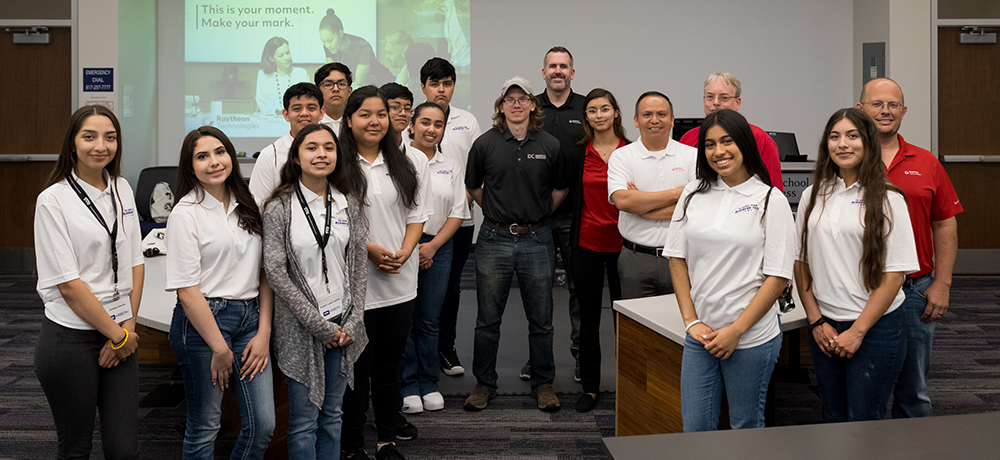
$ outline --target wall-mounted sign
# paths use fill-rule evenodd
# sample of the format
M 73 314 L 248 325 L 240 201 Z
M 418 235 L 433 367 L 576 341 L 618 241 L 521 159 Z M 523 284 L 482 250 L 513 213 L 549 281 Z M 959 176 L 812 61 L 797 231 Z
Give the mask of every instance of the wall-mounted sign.
M 114 92 L 114 87 L 113 74 L 114 68 L 83 68 L 83 92 Z

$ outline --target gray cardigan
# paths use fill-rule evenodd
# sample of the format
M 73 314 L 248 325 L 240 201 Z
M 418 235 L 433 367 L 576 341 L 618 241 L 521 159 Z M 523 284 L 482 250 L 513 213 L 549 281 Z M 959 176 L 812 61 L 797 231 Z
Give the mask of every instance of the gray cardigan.
M 292 248 L 290 231 L 291 212 L 299 207 L 289 193 L 270 202 L 263 213 L 263 243 L 264 265 L 270 287 L 274 290 L 273 348 L 275 361 L 285 375 L 309 388 L 309 401 L 322 408 L 325 392 L 324 354 L 326 350 L 325 344 L 331 341 L 337 332 L 337 325 L 321 318 L 316 299 L 308 286 L 297 259 Z M 345 347 L 340 369 L 349 386 L 354 387 L 354 364 L 368 343 L 364 322 L 364 312 L 368 270 L 366 242 L 368 233 L 359 202 L 348 195 L 349 241 L 347 247 L 342 330 L 353 339 L 353 343 Z

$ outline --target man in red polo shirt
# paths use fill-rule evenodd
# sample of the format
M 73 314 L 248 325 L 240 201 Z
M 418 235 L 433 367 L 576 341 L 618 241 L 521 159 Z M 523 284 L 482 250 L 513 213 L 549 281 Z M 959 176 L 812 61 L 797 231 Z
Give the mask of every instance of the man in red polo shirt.
M 895 387 L 892 411 L 892 418 L 932 416 L 931 403 L 926 382 L 930 364 L 930 353 L 936 321 L 942 318 L 948 308 L 952 273 L 957 251 L 957 225 L 955 215 L 964 211 L 946 172 L 936 156 L 927 150 L 906 143 L 898 131 L 906 111 L 902 91 L 896 82 L 887 78 L 878 78 L 867 83 L 856 106 L 873 118 L 880 132 L 882 158 L 889 180 L 902 189 L 907 199 L 920 267 L 919 271 L 908 276 L 903 287 L 906 298 L 902 306 L 906 315 L 908 340 L 906 357 Z

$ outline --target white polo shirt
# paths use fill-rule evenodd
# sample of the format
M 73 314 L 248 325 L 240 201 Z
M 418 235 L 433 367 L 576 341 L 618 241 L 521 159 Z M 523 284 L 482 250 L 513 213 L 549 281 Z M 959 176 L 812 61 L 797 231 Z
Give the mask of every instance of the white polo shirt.
M 36 200 L 34 223 L 34 240 L 38 280 L 36 289 L 44 304 L 46 318 L 70 329 L 91 330 L 96 329 L 74 313 L 58 290 L 58 285 L 76 279 L 82 280 L 99 301 L 110 301 L 114 292 L 110 237 L 108 233 L 69 185 L 65 178 L 42 191 Z M 118 276 L 118 291 L 121 296 L 130 295 L 133 285 L 132 268 L 144 264 L 141 248 L 141 233 L 132 190 L 124 178 L 118 176 L 112 187 L 109 175 L 105 172 L 105 179 L 109 185 L 103 190 L 98 190 L 71 172 L 72 176 L 101 213 L 110 231 L 117 218 L 118 230 L 116 242 L 119 263 Z M 112 212 L 112 200 L 115 200 L 116 216 Z
M 197 285 L 204 296 L 240 300 L 257 297 L 262 256 L 261 235 L 253 235 L 239 227 L 236 198 L 231 196 L 227 213 L 222 203 L 211 195 L 196 188 L 183 197 L 174 207 L 167 222 L 166 235 L 167 252 L 165 290 L 170 291 Z M 198 195 L 205 197 L 199 203 Z
M 812 289 L 823 315 L 837 321 L 851 321 L 857 319 L 864 308 L 871 294 L 863 285 L 860 270 L 864 216 L 863 191 L 857 182 L 846 188 L 843 179 L 836 178 L 831 194 L 823 203 L 817 203 L 809 217 L 808 260 L 798 259 L 808 263 L 812 277 Z M 901 272 L 908 274 L 920 270 L 906 200 L 896 192 L 888 191 L 887 214 L 893 221 L 886 239 L 887 253 L 884 272 Z M 799 216 L 796 223 L 797 239 L 801 239 L 805 212 L 809 203 L 813 186 L 805 188 L 799 206 Z M 906 296 L 900 289 L 885 313 L 890 313 L 900 306 Z
M 290 227 L 292 246 L 304 276 L 315 297 L 319 298 L 327 293 L 322 268 L 322 257 L 314 235 L 297 198 L 293 195 L 290 199 L 292 205 Z M 342 289 L 345 284 L 346 268 L 345 254 L 350 235 L 347 211 L 347 199 L 344 194 L 331 187 L 333 200 L 331 204 L 331 234 L 325 249 L 327 264 L 327 275 L 331 292 Z M 314 193 L 300 183 L 299 186 L 314 218 L 317 228 L 322 234 L 325 225 L 326 209 L 323 196 Z
M 329 126 L 334 132 L 339 139 L 341 132 L 341 128 L 343 121 L 343 117 L 335 120 L 324 112 L 323 117 L 320 121 L 320 123 Z
M 381 151 L 372 164 L 358 154 L 358 161 L 368 180 L 365 212 L 369 222 L 369 242 L 377 244 L 394 253 L 402 248 L 405 231 L 408 224 L 426 222 L 428 218 L 428 210 L 426 206 L 425 189 L 422 184 L 429 173 L 426 157 L 421 153 L 417 156 L 408 151 L 406 155 L 414 165 L 418 176 L 417 204 L 412 210 L 404 207 L 389 173 Z M 366 294 L 366 310 L 395 305 L 411 300 L 416 297 L 417 277 L 419 259 L 415 251 L 400 269 L 398 274 L 389 274 L 378 271 L 376 266 L 369 260 L 368 284 Z
M 285 136 L 277 139 L 271 144 L 262 149 L 254 164 L 249 183 L 250 190 L 253 195 L 258 207 L 262 208 L 264 203 L 270 196 L 273 191 L 280 183 L 280 172 L 286 162 L 293 139 L 289 131 Z
M 464 182 L 464 175 L 460 174 L 461 169 L 453 159 L 447 157 L 440 152 L 436 152 L 434 156 L 428 161 L 429 176 L 424 182 L 424 187 L 427 192 L 428 205 L 432 213 L 424 226 L 423 233 L 436 236 L 448 218 L 468 219 L 472 217 L 466 198 L 466 188 Z M 414 147 L 408 146 L 408 150 L 427 158 L 425 154 Z
M 679 143 L 671 139 L 664 150 L 653 152 L 647 150 L 640 139 L 616 150 L 609 161 L 608 170 L 608 194 L 610 203 L 615 204 L 611 196 L 616 191 L 628 189 L 627 183 L 632 182 L 640 191 L 659 191 L 682 187 L 695 179 L 697 149 Z M 645 220 L 637 215 L 621 211 L 619 215 L 619 230 L 623 238 L 640 245 L 658 248 L 666 239 L 671 220 L 653 221 Z
M 686 211 L 682 211 L 684 201 L 698 186 L 699 181 L 692 181 L 685 187 L 666 240 L 663 256 L 686 259 L 691 287 L 691 296 L 698 318 L 714 330 L 732 325 L 745 310 L 769 275 L 791 280 L 796 252 L 795 228 L 790 206 L 782 192 L 765 184 L 754 176 L 743 183 L 731 188 L 720 177 L 708 191 L 694 195 Z M 781 332 L 776 309 L 772 308 L 741 337 L 737 349 L 756 347 L 772 339 Z M 765 215 L 765 200 L 770 189 L 770 197 Z
M 482 133 L 480 126 L 476 118 L 469 112 L 449 105 L 449 112 L 444 135 L 440 144 L 441 149 L 445 156 L 455 161 L 460 169 L 459 177 L 464 181 L 465 173 L 467 166 L 469 152 L 473 143 Z M 469 217 L 463 221 L 462 227 L 472 227 L 474 223 L 471 212 L 471 205 L 469 205 L 470 210 Z

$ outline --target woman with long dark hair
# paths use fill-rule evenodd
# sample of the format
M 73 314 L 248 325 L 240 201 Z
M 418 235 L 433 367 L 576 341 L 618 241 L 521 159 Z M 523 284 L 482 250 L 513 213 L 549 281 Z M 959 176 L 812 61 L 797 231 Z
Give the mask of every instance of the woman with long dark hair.
M 214 442 L 221 424 L 221 406 L 224 389 L 233 387 L 241 414 L 241 429 L 230 459 L 262 458 L 275 426 L 273 391 L 269 353 L 273 298 L 261 265 L 262 220 L 258 208 L 240 171 L 233 145 L 223 132 L 211 126 L 203 126 L 188 133 L 182 144 L 179 161 L 176 196 L 181 197 L 171 212 L 167 225 L 166 290 L 177 292 L 178 301 L 173 314 L 169 338 L 183 376 L 187 409 L 187 423 L 184 437 L 183 458 L 213 458 Z
M 281 181 L 266 204 L 264 214 L 264 263 L 269 283 L 275 294 L 274 334 L 273 343 L 276 361 L 285 375 L 289 398 L 288 457 L 295 459 L 321 459 L 338 458 L 340 454 L 343 397 L 346 387 L 354 385 L 354 364 L 367 343 L 363 317 L 367 274 L 366 249 L 367 229 L 361 208 L 366 186 L 355 158 L 339 154 L 337 138 L 327 125 L 313 124 L 305 127 L 297 134 L 290 147 L 288 160 L 281 169 Z
M 616 264 L 623 244 L 618 228 L 618 211 L 607 199 L 607 182 L 608 162 L 616 149 L 629 143 L 624 131 L 620 109 L 614 95 L 605 89 L 597 88 L 588 93 L 584 100 L 584 137 L 578 146 L 583 151 L 569 157 L 577 161 L 574 166 L 576 186 L 572 188 L 573 220 L 570 232 L 572 255 L 569 259 L 572 278 L 575 282 L 580 303 L 580 350 L 579 354 L 580 376 L 584 392 L 576 401 L 577 412 L 587 412 L 593 409 L 599 397 L 601 372 L 600 328 L 604 280 L 606 274 L 611 302 L 621 299 L 621 285 Z
M 261 66 L 257 76 L 257 83 L 255 97 L 258 112 L 262 112 L 267 115 L 281 116 L 283 108 L 283 97 L 286 90 L 293 85 L 300 82 L 310 82 L 311 78 L 304 68 L 298 67 L 293 67 L 291 54 L 288 41 L 281 37 L 274 36 L 266 42 L 262 52 Z
M 56 165 L 36 202 L 34 222 L 35 251 L 38 275 L 37 291 L 44 304 L 45 313 L 34 358 L 36 374 L 49 403 L 58 436 L 57 458 L 88 458 L 91 454 L 95 415 L 99 410 L 101 421 L 101 438 L 105 457 L 111 459 L 135 458 L 138 450 L 138 357 L 134 353 L 138 345 L 135 323 L 143 287 L 144 261 L 141 252 L 141 236 L 132 190 L 121 174 L 121 132 L 119 123 L 113 112 L 102 106 L 84 106 L 72 115 Z
M 898 308 L 906 297 L 901 289 L 906 274 L 919 269 L 912 230 L 904 194 L 886 179 L 876 123 L 859 109 L 849 108 L 836 111 L 826 125 L 819 147 L 813 184 L 803 192 L 797 224 L 801 250 L 795 263 L 796 286 L 806 312 L 812 338 L 809 342 L 823 408 L 823 421 L 830 422 L 883 419 L 888 399 L 902 366 L 906 347 L 904 311 Z
M 413 317 L 417 287 L 418 257 L 412 257 L 420 239 L 427 216 L 420 181 L 428 176 L 427 159 L 404 153 L 396 142 L 396 135 L 389 119 L 388 102 L 375 86 L 364 86 L 353 92 L 346 103 L 340 143 L 342 155 L 357 162 L 367 181 L 364 212 L 370 224 L 367 248 L 369 263 L 364 320 L 370 342 L 355 364 L 355 385 L 345 393 L 342 448 L 348 458 L 364 453 L 364 428 L 370 392 L 378 436 L 376 459 L 402 458 L 393 442 L 398 438 L 411 439 L 415 434 L 397 432 L 401 406 L 399 365 Z
M 750 126 L 737 112 L 728 109 L 707 115 L 700 129 L 696 173 L 698 179 L 685 186 L 673 216 L 663 256 L 670 257 L 671 276 L 686 332 L 681 370 L 681 405 L 684 432 L 708 431 L 717 429 L 723 389 L 728 399 L 730 424 L 733 429 L 764 427 L 765 402 L 768 385 L 781 345 L 781 330 L 775 303 L 792 277 L 795 252 L 794 225 L 790 207 L 784 195 L 771 184 L 768 171 L 761 158 Z

